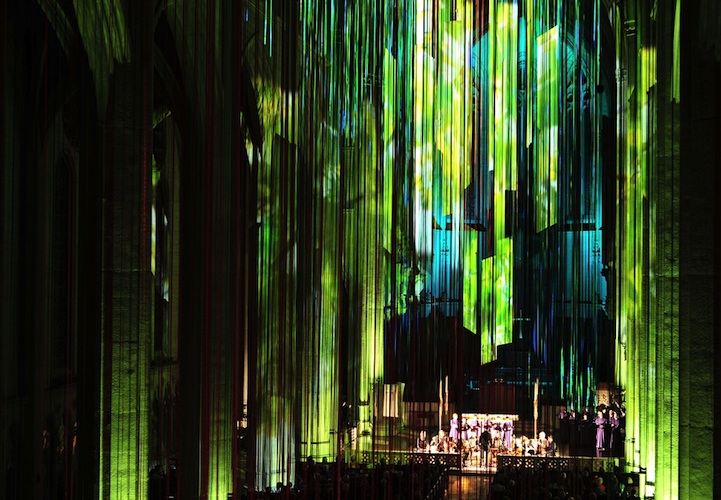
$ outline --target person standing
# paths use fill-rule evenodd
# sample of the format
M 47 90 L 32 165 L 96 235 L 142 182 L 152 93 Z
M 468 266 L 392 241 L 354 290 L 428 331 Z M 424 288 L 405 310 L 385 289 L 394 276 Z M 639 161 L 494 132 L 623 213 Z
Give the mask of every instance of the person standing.
M 596 433 L 596 453 L 597 457 L 601 457 L 604 449 L 605 425 L 607 420 L 604 416 L 602 411 L 599 410 L 595 419 L 594 422 L 597 428 Z
M 514 426 L 513 421 L 510 417 L 506 417 L 503 426 L 503 431 L 504 437 L 505 449 L 510 450 L 512 447 L 512 439 L 514 430 Z
M 481 450 L 481 465 L 484 469 L 488 467 L 490 447 L 491 443 L 491 434 L 489 431 L 489 427 L 485 427 L 480 436 L 479 442 Z
M 619 419 L 615 410 L 610 410 L 609 413 L 608 423 L 610 426 L 609 444 L 610 456 L 615 456 L 615 450 L 618 441 L 617 437 L 619 425 Z
M 469 426 L 467 422 L 466 418 L 462 418 L 461 421 L 461 441 L 465 441 L 469 439 Z

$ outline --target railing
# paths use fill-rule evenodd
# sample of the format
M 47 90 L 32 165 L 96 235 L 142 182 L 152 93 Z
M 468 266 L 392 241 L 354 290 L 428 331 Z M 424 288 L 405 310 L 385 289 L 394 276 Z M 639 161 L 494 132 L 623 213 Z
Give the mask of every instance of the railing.
M 434 453 L 412 452 L 408 454 L 408 458 L 412 463 L 420 465 L 438 465 L 443 467 L 446 469 L 461 469 L 461 455 L 458 453 Z
M 617 464 L 616 459 L 612 458 L 574 457 L 554 457 L 532 456 L 498 455 L 497 459 L 498 469 L 506 468 L 523 469 L 545 469 L 567 471 L 583 470 L 587 469 L 592 472 L 613 471 Z
M 360 464 L 369 464 L 376 466 L 382 463 L 403 465 L 412 463 L 418 465 L 436 465 L 452 469 L 461 469 L 461 455 L 458 453 L 439 453 L 417 452 L 409 452 L 395 451 L 391 452 L 383 451 L 377 452 L 363 452 L 352 454 L 345 460 L 348 462 L 356 462 Z

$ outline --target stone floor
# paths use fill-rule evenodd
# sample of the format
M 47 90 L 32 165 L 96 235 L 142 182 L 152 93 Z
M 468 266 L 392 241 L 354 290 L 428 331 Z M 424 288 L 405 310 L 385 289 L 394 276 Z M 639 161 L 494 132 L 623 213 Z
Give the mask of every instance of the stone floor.
M 491 480 L 493 476 L 486 474 L 464 474 L 462 475 L 450 475 L 448 491 L 445 498 L 449 500 L 465 500 L 486 499 L 489 489 Z

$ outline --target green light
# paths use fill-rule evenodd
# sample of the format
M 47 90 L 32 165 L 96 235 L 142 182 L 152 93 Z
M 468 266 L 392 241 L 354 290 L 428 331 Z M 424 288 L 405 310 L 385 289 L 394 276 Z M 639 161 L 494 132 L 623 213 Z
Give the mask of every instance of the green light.
M 681 0 L 676 0 L 674 20 L 673 52 L 673 76 L 672 95 L 675 102 L 680 102 L 680 47 L 681 33 L 680 22 Z
M 534 140 L 536 161 L 535 205 L 536 215 L 536 231 L 540 232 L 557 223 L 558 186 L 557 184 L 559 157 L 559 146 L 558 142 L 559 130 L 559 28 L 555 26 L 537 38 L 536 55 L 537 90 L 536 117 L 536 135 Z
M 481 302 L 480 306 L 481 314 L 481 363 L 487 363 L 494 360 L 496 355 L 495 344 L 494 291 L 495 287 L 494 270 L 495 257 L 494 256 L 483 259 L 481 267 Z
M 513 239 L 507 238 L 497 241 L 497 253 L 495 257 L 494 268 L 495 322 L 495 346 L 506 344 L 512 342 L 513 298 Z
M 101 384 L 101 401 L 109 400 L 109 406 L 103 405 L 103 419 L 110 423 L 101 427 L 101 440 L 99 493 L 101 498 L 126 499 L 144 498 L 146 491 L 147 463 L 149 440 L 149 393 L 143 384 L 147 381 L 150 321 L 127 324 L 110 333 L 113 337 L 110 359 L 102 358 L 101 373 L 108 369 L 112 378 L 109 385 Z M 148 305 L 133 299 L 115 297 L 114 311 L 140 315 L 147 319 Z M 116 277 L 116 283 L 124 278 Z M 130 282 L 136 278 L 129 275 Z M 109 360 L 110 368 L 105 365 Z
M 303 397 L 301 405 L 301 457 L 313 456 L 316 460 L 326 458 L 331 461 L 337 456 L 338 443 L 334 438 L 338 420 L 338 409 L 340 405 L 337 380 L 337 361 L 339 349 L 336 340 L 340 334 L 337 330 L 340 311 L 340 283 L 338 277 L 337 262 L 343 257 L 339 254 L 335 240 L 338 238 L 336 231 L 327 230 L 319 234 L 318 248 L 321 249 L 319 302 L 313 309 L 312 320 L 306 327 L 306 348 L 303 352 L 303 365 L 314 369 L 302 371 L 302 391 Z M 340 222 L 338 198 L 340 187 L 326 176 L 324 183 L 323 211 L 326 227 L 338 227 Z
M 259 167 L 258 188 L 260 230 L 258 236 L 258 303 L 260 330 L 258 334 L 256 387 L 257 399 L 249 403 L 248 411 L 257 414 L 256 459 L 255 483 L 261 488 L 291 481 L 295 476 L 295 461 L 288 458 L 294 454 L 297 422 L 296 404 L 298 404 L 296 355 L 298 320 L 294 309 L 283 305 L 296 303 L 295 288 L 287 285 L 297 273 L 295 258 L 291 248 L 296 233 L 292 215 L 298 211 L 294 199 L 286 200 L 282 193 L 295 182 L 296 171 L 286 177 L 278 165 L 297 165 L 296 147 L 276 137 L 287 102 L 276 84 L 258 80 L 261 105 L 268 112 L 264 116 L 264 150 Z M 285 360 L 282 370 L 278 370 L 279 360 Z M 294 116 L 286 108 L 284 116 Z
M 463 327 L 473 333 L 478 333 L 478 323 L 479 309 L 478 290 L 479 286 L 478 281 L 478 233 L 474 231 L 464 231 L 463 275 Z
M 96 0 L 73 0 L 78 26 L 83 44 L 88 55 L 88 61 L 93 74 L 99 111 L 103 114 L 108 93 L 108 87 L 115 61 L 124 62 L 131 59 L 130 44 L 121 0 L 107 0 L 100 2 Z
M 414 171 L 412 187 L 413 191 L 415 228 L 414 232 L 416 252 L 422 255 L 429 255 L 433 252 L 431 231 L 433 227 L 433 162 L 434 158 L 433 139 L 433 132 L 435 120 L 434 96 L 436 91 L 434 73 L 434 61 L 431 53 L 433 40 L 431 28 L 432 20 L 432 11 L 429 3 L 423 0 L 416 0 L 415 31 L 412 66 L 413 78 L 413 150 L 412 154 Z

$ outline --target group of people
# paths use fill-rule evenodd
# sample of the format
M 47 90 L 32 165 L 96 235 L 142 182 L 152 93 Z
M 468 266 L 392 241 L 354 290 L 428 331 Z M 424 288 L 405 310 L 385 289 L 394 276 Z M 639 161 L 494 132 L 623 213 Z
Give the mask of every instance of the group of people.
M 537 456 L 542 456 L 553 457 L 557 456 L 559 452 L 557 443 L 551 434 L 547 434 L 543 431 L 538 433 L 537 438 L 529 438 L 526 436 L 521 436 L 516 439 L 515 446 L 512 451 L 512 454 L 518 455 Z
M 580 415 L 574 410 L 563 407 L 559 414 L 559 432 L 562 442 L 568 445 L 570 454 L 584 456 L 620 456 L 623 452 L 622 447 L 625 431 L 625 412 L 622 406 L 614 405 L 599 405 L 594 415 L 589 408 L 584 408 Z
M 504 415 L 470 414 L 459 418 L 458 414 L 454 413 L 449 423 L 449 431 L 439 430 L 439 433 L 428 440 L 426 431 L 421 431 L 415 447 L 416 451 L 436 453 L 461 453 L 464 465 L 474 457 L 479 457 L 479 465 L 483 468 L 492 465 L 493 457 L 498 454 L 532 455 L 541 456 L 555 456 L 558 452 L 558 446 L 551 435 L 541 432 L 534 438 L 514 434 L 516 416 Z
M 517 417 L 509 415 L 497 415 L 493 416 L 486 414 L 471 414 L 461 417 L 460 421 L 457 413 L 454 413 L 450 421 L 450 426 L 449 437 L 454 440 L 459 441 L 480 440 L 483 436 L 484 432 L 489 432 L 491 444 L 497 445 L 496 447 L 504 446 L 510 449 L 512 440 L 514 433 L 514 421 Z
M 449 422 L 448 431 L 441 430 L 429 440 L 425 430 L 421 431 L 414 447 L 416 451 L 436 453 L 462 453 L 464 465 L 469 458 L 478 456 L 481 466 L 487 466 L 496 454 L 528 455 L 553 457 L 559 455 L 559 444 L 566 454 L 574 456 L 618 456 L 622 449 L 625 414 L 622 407 L 599 405 L 594 417 L 586 408 L 579 416 L 573 409 L 568 410 L 564 406 L 559 413 L 559 441 L 554 440 L 553 436 L 542 431 L 533 437 L 515 434 L 515 423 L 519 417 L 512 415 L 467 414 L 460 417 L 455 412 Z

